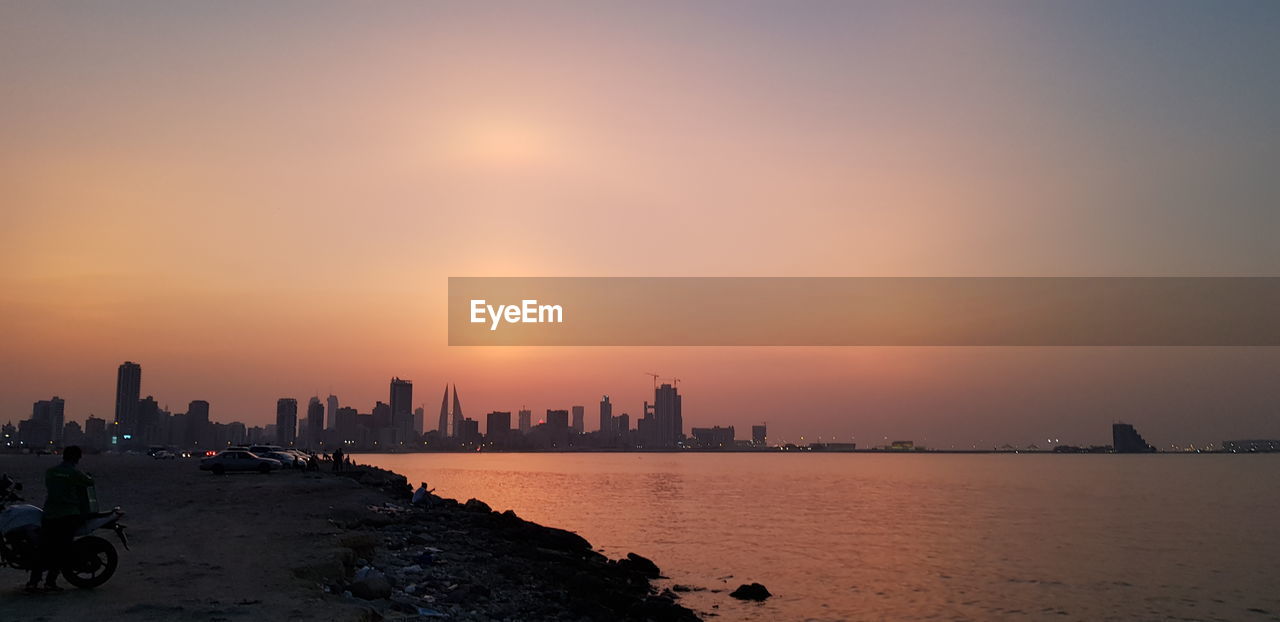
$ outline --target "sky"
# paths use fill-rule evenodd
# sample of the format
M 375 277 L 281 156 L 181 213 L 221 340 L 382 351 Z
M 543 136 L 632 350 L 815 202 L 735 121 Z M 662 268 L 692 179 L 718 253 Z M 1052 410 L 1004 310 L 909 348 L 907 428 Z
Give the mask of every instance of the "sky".
M 333 394 L 365 413 L 387 396 L 390 377 L 410 378 L 431 422 L 445 382 L 458 384 L 465 413 L 594 405 L 604 393 L 635 419 L 652 387 L 646 371 L 681 378 L 686 425 L 769 423 L 771 440 L 834 438 L 872 445 L 892 436 L 938 447 L 1108 442 L 1111 421 L 1129 421 L 1157 445 L 1280 435 L 1280 350 L 1262 348 L 449 348 L 444 317 L 448 276 L 1269 276 L 1280 274 L 1280 119 L 1280 5 L 1273 2 L 665 2 L 625 3 L 15 2 L 0 4 L 0 421 L 27 418 L 32 401 L 60 395 L 70 418 L 113 415 L 115 368 L 126 359 L 143 365 L 142 391 L 179 413 L 194 399 L 209 400 L 213 420 L 268 424 L 277 398 Z

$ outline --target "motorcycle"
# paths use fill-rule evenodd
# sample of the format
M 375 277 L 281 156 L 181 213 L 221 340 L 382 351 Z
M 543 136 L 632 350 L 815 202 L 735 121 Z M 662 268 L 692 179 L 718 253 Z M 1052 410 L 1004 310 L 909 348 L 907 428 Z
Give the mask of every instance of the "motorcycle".
M 111 541 L 91 534 L 100 529 L 108 529 L 114 532 L 125 549 L 129 547 L 124 525 L 119 522 L 125 514 L 117 507 L 110 511 L 89 513 L 73 535 L 74 539 L 66 553 L 66 560 L 59 573 L 73 586 L 86 589 L 98 587 L 111 578 L 118 566 L 118 553 Z M 29 571 L 38 564 L 40 530 L 43 512 L 39 507 L 23 503 L 21 495 L 22 484 L 3 474 L 0 478 L 0 565 Z

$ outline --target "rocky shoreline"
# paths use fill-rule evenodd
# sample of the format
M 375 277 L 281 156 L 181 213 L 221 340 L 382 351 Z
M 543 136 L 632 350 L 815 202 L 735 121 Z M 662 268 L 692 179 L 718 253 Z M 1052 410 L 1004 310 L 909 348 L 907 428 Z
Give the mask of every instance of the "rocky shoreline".
M 606 620 L 696 621 L 700 616 L 677 603 L 678 594 L 657 588 L 653 581 L 662 575 L 656 564 L 634 553 L 615 561 L 595 551 L 587 540 L 574 533 L 525 521 L 511 511 L 499 513 L 474 498 L 462 503 L 432 495 L 423 507 L 410 505 L 411 489 L 403 475 L 364 465 L 342 475 L 386 494 L 384 503 L 360 509 L 334 507 L 330 522 L 339 530 L 332 559 L 294 570 L 299 578 L 315 582 L 323 591 L 361 609 L 368 620 L 440 618 L 462 620 Z

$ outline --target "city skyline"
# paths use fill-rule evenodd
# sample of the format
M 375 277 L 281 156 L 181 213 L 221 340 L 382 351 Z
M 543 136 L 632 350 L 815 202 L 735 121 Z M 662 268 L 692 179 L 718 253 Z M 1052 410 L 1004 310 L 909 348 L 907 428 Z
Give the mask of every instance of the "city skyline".
M 456 4 L 309 7 L 181 2 L 73 10 L 51 3 L 9 3 L 0 9 L 7 62 L 0 69 L 8 88 L 0 149 L 0 327 L 0 418 L 26 416 L 33 401 L 59 394 L 75 417 L 112 415 L 114 387 L 101 371 L 127 359 L 146 362 L 152 395 L 174 408 L 206 398 L 215 415 L 269 422 L 276 398 L 335 394 L 360 408 L 388 399 L 384 375 L 399 374 L 435 391 L 444 380 L 467 388 L 469 413 L 592 405 L 606 392 L 635 419 L 648 392 L 641 373 L 654 370 L 686 380 L 689 424 L 770 422 L 776 436 L 908 437 L 961 446 L 1054 437 L 1080 444 L 1101 443 L 1112 420 L 1133 421 L 1154 444 L 1280 433 L 1280 348 L 449 348 L 445 326 L 449 276 L 1267 276 L 1280 274 L 1280 178 L 1271 171 L 1280 155 L 1277 6 L 1266 2 L 1168 2 L 1155 11 L 1086 0 L 1071 3 L 979 1 L 967 5 L 874 1 L 805 6 L 749 2 L 608 6 L 556 3 L 503 6 Z
M 324 446 L 327 433 L 339 430 L 343 410 L 350 413 L 349 426 L 368 426 L 374 432 L 383 428 L 393 433 L 369 438 L 381 438 L 383 447 L 421 444 L 429 431 L 437 434 L 435 442 L 470 443 L 492 438 L 488 424 L 505 420 L 508 425 L 501 435 L 517 432 L 523 435 L 547 422 L 577 436 L 604 431 L 600 438 L 618 442 L 619 426 L 635 435 L 633 443 L 650 448 L 676 448 L 678 439 L 687 437 L 689 446 L 730 447 L 736 441 L 759 447 L 767 422 L 701 421 L 686 425 L 682 416 L 683 395 L 677 394 L 680 378 L 665 378 L 655 373 L 642 374 L 652 379 L 653 401 L 643 400 L 639 416 L 632 418 L 628 412 L 613 416 L 614 404 L 607 393 L 601 396 L 593 429 L 586 429 L 586 405 L 574 404 L 566 408 L 546 408 L 546 416 L 531 422 L 531 410 L 522 404 L 517 421 L 511 418 L 512 409 L 491 411 L 479 418 L 464 417 L 456 385 L 446 384 L 437 430 L 422 430 L 426 404 L 412 408 L 412 380 L 391 376 L 389 403 L 377 399 L 367 413 L 341 403 L 331 392 L 323 403 L 318 394 L 311 396 L 303 417 L 299 415 L 298 398 L 277 397 L 274 419 L 261 425 L 240 418 L 212 419 L 209 400 L 191 400 L 185 413 L 170 412 L 167 405 L 155 401 L 152 395 L 130 401 L 130 396 L 142 393 L 142 365 L 129 360 L 118 365 L 116 377 L 116 410 L 103 433 L 120 439 L 143 438 L 157 426 L 156 417 L 178 415 L 182 426 L 160 444 L 216 447 L 209 430 L 211 423 L 239 426 L 242 436 L 250 425 L 264 439 L 285 446 Z M 1085 440 L 1055 437 L 1041 439 L 994 439 L 987 443 L 964 446 L 930 441 L 928 435 L 841 435 L 816 433 L 791 437 L 770 435 L 769 445 L 818 443 L 834 446 L 887 447 L 905 443 L 923 448 L 967 450 L 1102 447 L 1103 433 Z M 34 401 L 30 421 L 49 421 L 49 444 L 61 436 L 62 423 L 75 424 L 77 435 L 86 433 L 95 414 L 85 416 L 86 425 L 80 427 L 78 418 L 65 416 L 65 400 L 57 396 Z M 1220 434 L 1218 439 L 1198 439 L 1166 443 L 1166 448 L 1213 448 L 1231 438 L 1262 438 L 1271 436 L 1258 431 L 1241 434 Z M 1111 422 L 1113 433 L 1118 425 L 1133 430 L 1133 426 L 1116 417 Z M 750 437 L 736 438 L 734 429 L 749 430 Z M 1146 444 L 1134 433 L 1138 440 L 1125 445 Z M 15 421 L 29 423 L 23 416 Z

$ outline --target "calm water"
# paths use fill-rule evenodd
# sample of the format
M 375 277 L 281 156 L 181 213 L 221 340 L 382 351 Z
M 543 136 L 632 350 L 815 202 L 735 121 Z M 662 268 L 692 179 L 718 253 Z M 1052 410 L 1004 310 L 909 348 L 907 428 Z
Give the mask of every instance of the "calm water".
M 1026 619 L 1107 620 L 1280 620 L 1280 455 L 1243 456 L 742 454 L 424 454 L 356 456 L 361 460 L 403 473 L 415 484 L 424 479 L 445 496 L 482 499 L 498 510 L 512 509 L 527 519 L 576 531 L 612 557 L 634 551 L 652 558 L 675 583 L 729 590 L 743 582 L 761 581 L 777 596 L 763 604 L 740 604 L 723 593 L 691 593 L 684 604 L 727 620 Z

